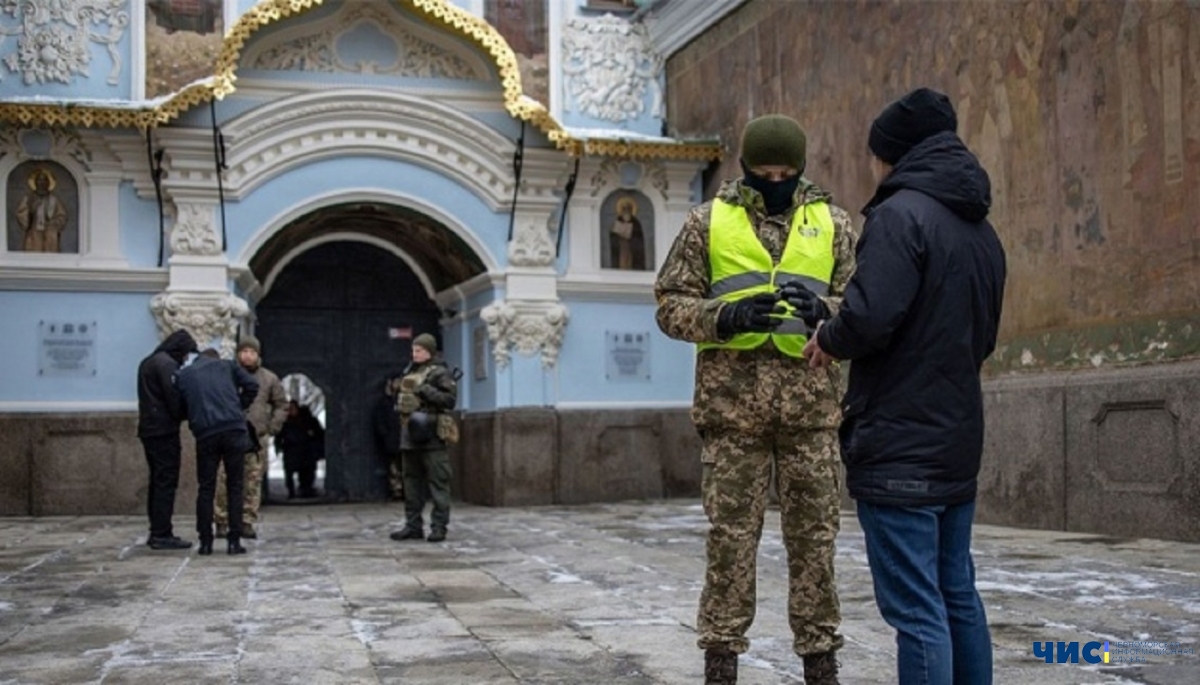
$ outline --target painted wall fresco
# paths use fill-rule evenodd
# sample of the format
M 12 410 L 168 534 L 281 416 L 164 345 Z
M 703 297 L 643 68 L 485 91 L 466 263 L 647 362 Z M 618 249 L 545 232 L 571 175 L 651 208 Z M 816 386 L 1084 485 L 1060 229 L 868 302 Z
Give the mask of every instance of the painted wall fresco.
M 146 12 L 146 77 L 145 92 L 148 99 L 176 92 L 192 82 L 213 75 L 221 48 L 225 29 L 223 15 L 223 0 L 145 0 Z
M 865 136 L 872 118 L 891 100 L 916 86 L 927 85 L 948 92 L 959 110 L 960 132 L 993 177 L 994 222 L 1008 251 L 1010 274 L 1000 348 L 991 363 L 992 370 L 1063 368 L 1200 356 L 1200 192 L 1200 110 L 1186 104 L 1200 101 L 1200 1 L 1135 0 L 1046 2 L 995 0 L 948 3 L 880 1 L 828 2 L 752 0 L 697 39 L 668 62 L 668 116 L 674 133 L 685 136 L 718 135 L 734 147 L 747 118 L 776 110 L 799 118 L 809 134 L 808 176 L 832 190 L 836 201 L 856 213 L 872 192 Z M 730 154 L 706 183 L 706 197 L 721 179 L 737 174 L 737 154 Z
M 545 0 L 485 0 L 485 18 L 506 40 L 516 54 L 525 94 L 543 104 L 549 105 L 549 92 L 547 11 Z

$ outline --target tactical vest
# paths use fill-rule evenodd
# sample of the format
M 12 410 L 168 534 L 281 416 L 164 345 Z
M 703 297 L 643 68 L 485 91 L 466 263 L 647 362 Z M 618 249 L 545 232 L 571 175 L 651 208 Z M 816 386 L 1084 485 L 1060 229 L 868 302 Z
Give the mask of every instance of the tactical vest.
M 774 264 L 770 254 L 760 241 L 745 208 L 714 199 L 709 224 L 710 285 L 707 297 L 733 302 L 755 294 L 772 292 L 789 281 L 798 280 L 818 295 L 827 295 L 834 266 L 834 225 L 828 203 L 816 202 L 804 205 L 795 212 L 779 264 Z M 740 333 L 724 343 L 700 343 L 698 349 L 724 349 L 747 350 L 757 348 L 769 339 L 785 355 L 800 358 L 810 330 L 804 322 L 793 315 L 791 306 L 781 302 L 786 312 L 775 316 L 784 320 L 772 333 Z

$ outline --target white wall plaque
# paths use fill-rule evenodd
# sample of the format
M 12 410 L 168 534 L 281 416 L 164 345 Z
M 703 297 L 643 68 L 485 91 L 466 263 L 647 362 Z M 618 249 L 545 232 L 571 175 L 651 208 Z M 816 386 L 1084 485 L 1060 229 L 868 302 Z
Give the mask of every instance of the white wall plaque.
M 95 363 L 97 326 L 96 321 L 39 321 L 39 376 L 74 377 L 88 377 L 96 375 Z

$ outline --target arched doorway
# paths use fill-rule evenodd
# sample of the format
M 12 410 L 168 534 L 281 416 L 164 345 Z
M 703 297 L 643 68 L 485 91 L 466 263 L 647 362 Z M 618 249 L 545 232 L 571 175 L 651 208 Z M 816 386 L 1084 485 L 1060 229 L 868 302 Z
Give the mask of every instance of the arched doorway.
M 321 244 L 298 255 L 278 273 L 268 293 L 257 307 L 257 333 L 263 345 L 265 364 L 281 377 L 300 372 L 318 384 L 325 394 L 326 432 L 324 489 L 329 498 L 348 501 L 381 500 L 387 497 L 387 460 L 372 423 L 388 377 L 399 372 L 410 359 L 410 338 L 422 332 L 438 332 L 439 311 L 419 278 L 405 262 L 389 251 L 368 243 L 341 241 Z

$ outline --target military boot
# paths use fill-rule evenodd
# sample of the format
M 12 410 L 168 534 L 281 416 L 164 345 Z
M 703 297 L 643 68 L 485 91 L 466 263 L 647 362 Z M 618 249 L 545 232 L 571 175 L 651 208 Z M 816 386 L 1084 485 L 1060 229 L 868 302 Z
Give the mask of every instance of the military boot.
M 804 667 L 805 685 L 839 685 L 838 674 L 839 664 L 835 657 L 835 652 L 831 651 L 822 653 L 803 656 Z
M 705 685 L 737 685 L 737 673 L 738 655 L 730 649 L 723 647 L 718 647 L 705 650 Z

